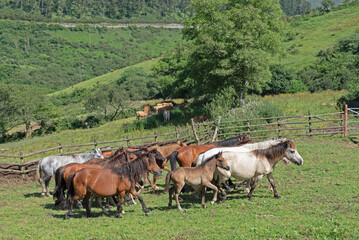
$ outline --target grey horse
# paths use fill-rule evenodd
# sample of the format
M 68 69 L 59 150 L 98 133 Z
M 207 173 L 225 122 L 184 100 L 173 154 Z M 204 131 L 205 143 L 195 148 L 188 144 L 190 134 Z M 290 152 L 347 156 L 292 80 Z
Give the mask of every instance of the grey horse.
M 49 183 L 51 178 L 59 167 L 66 165 L 70 163 L 83 163 L 91 159 L 96 158 L 104 158 L 101 151 L 96 148 L 89 152 L 78 154 L 67 156 L 62 156 L 56 155 L 48 156 L 39 161 L 36 173 L 37 179 L 42 186 L 42 191 L 41 195 L 44 196 L 46 193 L 46 196 L 50 196 L 49 189 Z

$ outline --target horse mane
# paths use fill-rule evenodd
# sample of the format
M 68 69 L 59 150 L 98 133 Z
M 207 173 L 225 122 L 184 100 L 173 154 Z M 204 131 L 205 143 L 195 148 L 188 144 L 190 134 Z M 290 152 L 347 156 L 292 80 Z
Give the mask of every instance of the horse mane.
M 199 165 L 197 166 L 202 166 L 206 165 L 206 164 L 214 159 L 215 159 L 218 154 L 219 153 L 216 154 L 209 158 L 204 161 Z
M 147 162 L 146 160 L 147 154 L 145 153 L 133 161 L 131 162 L 127 162 L 117 167 L 111 168 L 112 172 L 117 174 L 121 177 L 124 177 L 131 181 L 131 184 L 136 184 L 134 183 L 139 182 L 147 171 Z M 153 159 L 149 158 L 150 162 L 151 161 Z
M 122 164 L 128 161 L 127 160 L 126 152 L 123 152 L 117 155 L 114 154 L 111 159 L 104 159 L 94 164 L 100 165 L 103 165 L 103 167 L 108 168 L 112 168 Z
M 248 136 L 249 135 L 241 135 L 234 137 L 221 141 L 212 143 L 215 144 L 216 146 L 223 147 L 228 146 L 232 146 L 242 142 L 245 143 L 249 142 L 251 141 Z
M 283 155 L 285 151 L 286 151 L 288 147 L 294 147 L 295 149 L 295 145 L 293 141 L 289 140 L 286 140 L 284 141 L 272 146 L 265 149 L 261 149 L 253 150 L 254 154 L 258 156 L 264 156 L 269 159 L 275 159 Z

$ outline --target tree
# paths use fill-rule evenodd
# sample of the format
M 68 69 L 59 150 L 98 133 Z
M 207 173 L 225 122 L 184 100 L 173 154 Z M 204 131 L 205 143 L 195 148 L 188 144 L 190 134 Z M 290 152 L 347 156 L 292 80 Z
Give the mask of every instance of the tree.
M 21 124 L 25 124 L 25 130 L 27 138 L 31 136 L 32 129 L 31 128 L 31 123 L 40 119 L 41 114 L 40 114 L 42 106 L 46 103 L 43 93 L 34 87 L 22 85 L 1 85 L 0 88 L 1 97 L 0 102 L 1 102 L 0 113 L 1 118 L 0 122 L 1 128 L 3 135 L 7 133 L 12 128 Z
M 103 85 L 95 89 L 87 98 L 84 105 L 86 109 L 92 111 L 99 111 L 104 113 L 105 119 L 109 121 L 113 121 L 118 115 L 124 111 L 128 104 L 129 97 L 127 92 L 122 88 L 116 85 L 110 85 L 106 84 L 108 85 Z
M 335 6 L 335 2 L 332 0 L 323 0 L 321 3 L 322 6 L 325 11 L 329 11 L 331 8 Z
M 214 94 L 227 87 L 232 86 L 242 99 L 246 94 L 248 87 L 260 92 L 263 84 L 269 81 L 271 76 L 269 68 L 272 56 L 281 52 L 281 42 L 284 30 L 284 23 L 282 20 L 283 13 L 277 0 L 265 0 L 261 1 L 255 0 L 213 0 L 209 1 L 193 0 L 191 4 L 196 14 L 184 22 L 184 38 L 192 44 L 186 67 L 190 70 L 189 74 L 194 81 L 194 86 L 197 95 L 206 94 Z

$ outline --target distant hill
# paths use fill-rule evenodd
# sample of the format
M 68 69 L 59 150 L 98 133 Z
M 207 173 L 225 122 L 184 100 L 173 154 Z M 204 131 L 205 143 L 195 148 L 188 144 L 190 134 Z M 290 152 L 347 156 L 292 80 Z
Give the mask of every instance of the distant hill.
M 70 28 L 63 27 L 57 24 L 49 24 L 19 21 L 0 20 L 0 83 L 11 83 L 33 85 L 45 88 L 48 92 L 60 90 L 78 83 L 109 72 L 113 69 L 118 69 L 142 62 L 148 59 L 155 58 L 173 49 L 178 41 L 181 41 L 181 30 L 177 29 L 154 28 L 150 27 L 136 28 L 138 27 L 118 28 L 92 27 L 83 24 Z
M 314 62 L 316 56 L 320 50 L 333 46 L 338 39 L 348 36 L 359 31 L 359 2 L 352 2 L 335 8 L 330 13 L 321 13 L 313 15 L 309 15 L 294 17 L 290 22 L 291 30 L 289 31 L 285 45 L 287 50 L 288 55 L 280 60 L 281 63 L 293 68 L 298 69 L 309 64 Z
M 321 2 L 324 0 L 306 0 L 311 4 L 312 8 L 315 8 L 321 6 Z M 343 0 L 333 0 L 337 5 L 345 1 Z

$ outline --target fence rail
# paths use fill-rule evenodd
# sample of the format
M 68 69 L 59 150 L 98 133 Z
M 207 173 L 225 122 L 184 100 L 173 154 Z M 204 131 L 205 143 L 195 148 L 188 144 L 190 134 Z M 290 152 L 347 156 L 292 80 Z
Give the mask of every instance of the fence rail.
M 221 116 L 215 121 L 196 123 L 192 119 L 191 124 L 180 130 L 177 127 L 174 132 L 158 134 L 156 132 L 152 135 L 130 138 L 128 137 L 120 139 L 98 142 L 87 143 L 72 145 L 62 145 L 26 154 L 15 155 L 9 154 L 0 154 L 0 158 L 11 158 L 20 159 L 20 163 L 0 162 L 0 175 L 12 174 L 22 174 L 23 176 L 36 170 L 36 166 L 39 160 L 43 158 L 45 154 L 57 151 L 57 154 L 64 155 L 85 152 L 79 148 L 91 146 L 97 147 L 109 144 L 111 149 L 117 149 L 120 147 L 139 147 L 158 144 L 164 144 L 176 141 L 184 141 L 188 144 L 203 144 L 215 141 L 217 139 L 224 139 L 235 135 L 250 134 L 252 139 L 275 138 L 302 136 L 333 135 L 340 134 L 347 137 L 348 132 L 354 134 L 359 133 L 359 108 L 346 108 L 344 112 L 311 115 L 309 111 L 307 115 L 295 116 L 281 116 L 250 119 L 244 119 L 229 121 L 221 121 Z M 25 162 L 24 159 L 33 157 L 37 155 L 37 159 L 33 159 Z M 64 152 L 65 149 L 72 149 L 72 151 Z M 5 151 L 8 149 L 0 149 Z

